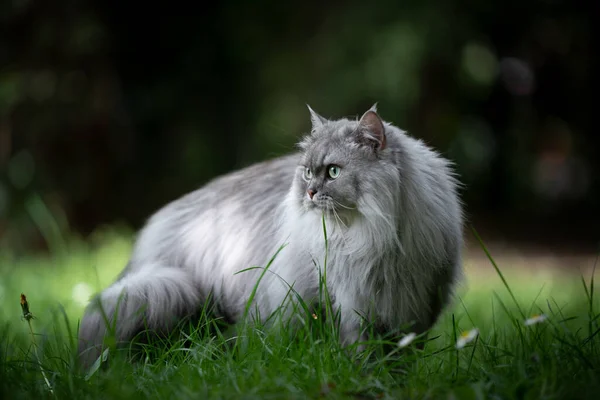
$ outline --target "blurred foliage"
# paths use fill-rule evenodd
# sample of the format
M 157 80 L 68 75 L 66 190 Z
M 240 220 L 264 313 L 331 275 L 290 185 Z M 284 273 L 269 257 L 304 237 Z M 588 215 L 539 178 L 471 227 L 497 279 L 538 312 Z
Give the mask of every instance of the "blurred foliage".
M 3 0 L 0 5 L 0 245 L 20 251 L 47 245 L 36 209 L 53 215 L 53 229 L 73 229 L 86 235 L 101 224 L 121 222 L 138 226 L 158 207 L 220 174 L 291 150 L 298 136 L 310 128 L 306 102 L 326 117 L 355 116 L 378 101 L 381 116 L 433 145 L 454 160 L 466 186 L 464 196 L 470 215 L 496 216 L 500 221 L 551 220 L 583 221 L 595 226 L 591 218 L 600 199 L 597 151 L 600 139 L 592 131 L 593 41 L 592 2 L 554 0 L 486 2 L 469 0 L 431 1 L 327 2 L 305 1 L 300 4 L 270 1 L 258 2 L 225 1 L 208 4 L 181 5 L 82 0 Z

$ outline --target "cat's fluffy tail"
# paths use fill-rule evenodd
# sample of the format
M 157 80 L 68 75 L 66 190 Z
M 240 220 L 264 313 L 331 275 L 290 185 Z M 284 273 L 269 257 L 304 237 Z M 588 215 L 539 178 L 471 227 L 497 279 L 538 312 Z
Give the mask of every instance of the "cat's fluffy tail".
M 128 342 L 138 333 L 144 329 L 159 330 L 168 330 L 183 317 L 194 313 L 200 305 L 200 293 L 191 276 L 181 269 L 156 265 L 147 265 L 142 268 L 127 273 L 93 299 L 85 311 L 79 330 L 79 359 L 82 367 L 87 368 L 101 355 L 104 339 L 108 333 L 113 334 L 117 342 Z

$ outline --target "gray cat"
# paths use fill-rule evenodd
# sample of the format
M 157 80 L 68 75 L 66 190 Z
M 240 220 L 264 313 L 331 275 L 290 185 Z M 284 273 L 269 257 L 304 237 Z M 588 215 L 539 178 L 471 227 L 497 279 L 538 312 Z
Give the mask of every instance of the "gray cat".
M 327 283 L 334 309 L 340 312 L 340 339 L 345 346 L 366 339 L 360 325 L 364 316 L 383 334 L 394 334 L 411 322 L 413 331 L 423 332 L 433 325 L 449 299 L 462 270 L 463 218 L 457 191 L 459 185 L 448 161 L 425 145 L 394 126 L 381 120 L 374 106 L 358 120 L 327 120 L 310 109 L 313 130 L 299 143 L 299 152 L 260 163 L 215 179 L 199 189 L 167 205 L 152 216 L 137 238 L 130 261 L 120 277 L 88 306 L 80 326 L 80 358 L 85 366 L 97 358 L 106 332 L 105 317 L 112 321 L 117 313 L 116 336 L 117 341 L 130 341 L 143 327 L 169 332 L 177 321 L 196 312 L 210 296 L 219 315 L 231 321 L 239 321 L 262 269 L 236 272 L 254 266 L 264 266 L 280 250 L 259 285 L 250 310 L 264 320 L 277 309 L 289 310 L 294 297 L 289 295 L 290 285 L 307 303 L 318 297 L 320 268 L 324 266 L 325 247 L 323 217 L 328 234 Z M 104 318 L 98 307 L 100 303 L 105 313 Z

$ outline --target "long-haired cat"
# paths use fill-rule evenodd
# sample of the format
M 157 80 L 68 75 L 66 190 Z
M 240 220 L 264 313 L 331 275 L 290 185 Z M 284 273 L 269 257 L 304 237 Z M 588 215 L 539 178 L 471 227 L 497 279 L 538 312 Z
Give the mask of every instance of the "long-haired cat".
M 87 308 L 80 326 L 80 360 L 87 366 L 98 356 L 107 330 L 105 322 L 116 318 L 116 340 L 127 342 L 144 328 L 167 331 L 179 320 L 196 312 L 210 296 L 219 315 L 231 321 L 239 320 L 261 271 L 256 269 L 237 274 L 241 270 L 254 266 L 264 266 L 285 243 L 260 283 L 251 307 L 263 319 L 279 308 L 289 295 L 290 285 L 307 303 L 319 295 L 319 269 L 325 253 L 323 217 L 328 231 L 327 285 L 334 309 L 340 313 L 340 341 L 349 345 L 365 338 L 360 327 L 362 317 L 367 317 L 381 333 L 393 334 L 412 321 L 414 331 L 423 332 L 432 326 L 447 303 L 461 271 L 462 211 L 457 192 L 458 183 L 449 162 L 420 141 L 381 119 L 374 106 L 358 119 L 326 120 L 311 109 L 312 130 L 299 144 L 297 152 L 257 164 L 215 179 L 199 189 L 167 205 L 151 217 L 137 238 L 129 264 L 116 281 L 97 296 Z

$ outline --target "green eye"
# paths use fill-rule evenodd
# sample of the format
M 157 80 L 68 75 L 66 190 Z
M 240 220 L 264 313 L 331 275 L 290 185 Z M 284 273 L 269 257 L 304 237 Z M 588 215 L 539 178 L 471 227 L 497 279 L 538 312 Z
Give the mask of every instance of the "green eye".
M 303 176 L 304 176 L 304 179 L 308 181 L 308 180 L 312 179 L 312 170 L 311 172 L 310 168 L 305 168 Z
M 331 179 L 336 179 L 339 175 L 341 170 L 339 166 L 337 166 L 333 165 L 335 166 L 330 166 L 328 170 L 328 173 Z

